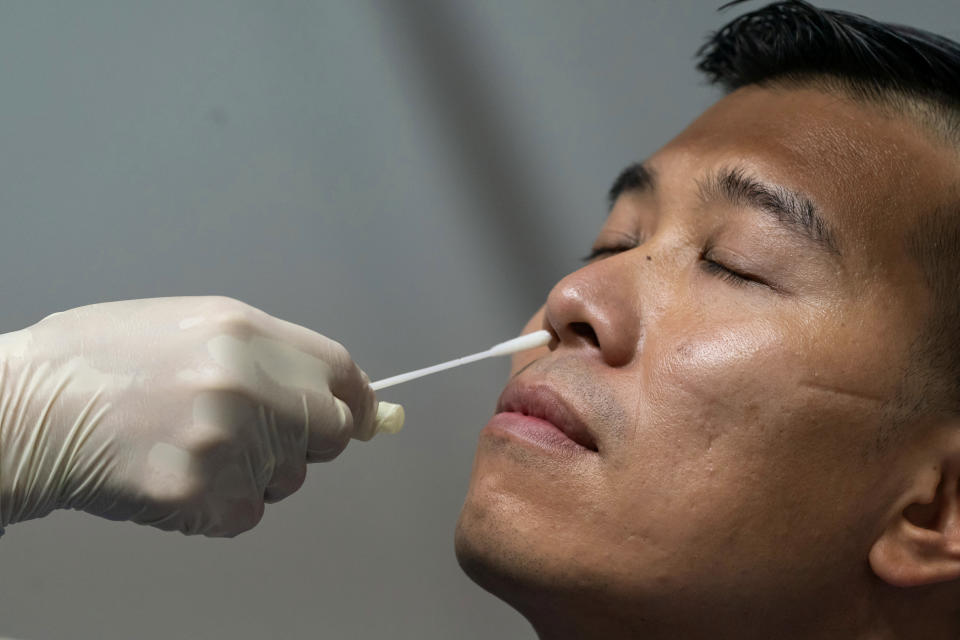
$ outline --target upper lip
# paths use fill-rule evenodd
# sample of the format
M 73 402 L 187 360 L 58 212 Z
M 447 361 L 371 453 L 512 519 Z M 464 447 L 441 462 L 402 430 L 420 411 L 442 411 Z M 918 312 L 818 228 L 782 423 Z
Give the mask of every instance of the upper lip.
M 598 451 L 597 442 L 585 422 L 556 389 L 542 384 L 536 385 L 523 384 L 515 379 L 503 391 L 498 401 L 496 412 L 516 412 L 548 421 L 554 425 L 573 441 L 592 451 Z

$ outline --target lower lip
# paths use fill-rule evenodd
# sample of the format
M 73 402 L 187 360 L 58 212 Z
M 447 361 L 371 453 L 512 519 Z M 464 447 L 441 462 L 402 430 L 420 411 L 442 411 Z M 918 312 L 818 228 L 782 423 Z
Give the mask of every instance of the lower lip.
M 515 412 L 501 412 L 494 415 L 483 430 L 491 435 L 504 436 L 545 449 L 554 450 L 589 452 L 589 450 L 565 435 L 559 428 L 549 421 Z

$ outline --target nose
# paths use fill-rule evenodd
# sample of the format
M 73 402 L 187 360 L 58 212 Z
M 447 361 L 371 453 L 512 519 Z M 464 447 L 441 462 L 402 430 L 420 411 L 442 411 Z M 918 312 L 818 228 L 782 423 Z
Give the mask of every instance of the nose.
M 630 271 L 617 256 L 601 260 L 575 271 L 558 282 L 548 295 L 544 317 L 544 328 L 553 332 L 558 338 L 552 349 L 576 349 L 596 352 L 607 365 L 617 367 L 628 365 L 639 351 L 643 330 L 641 319 L 640 290 L 636 283 L 630 283 Z

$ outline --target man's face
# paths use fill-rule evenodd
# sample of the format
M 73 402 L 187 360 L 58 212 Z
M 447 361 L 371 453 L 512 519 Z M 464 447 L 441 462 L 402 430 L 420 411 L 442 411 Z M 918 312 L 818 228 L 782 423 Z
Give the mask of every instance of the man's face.
M 765 89 L 749 87 L 721 100 L 628 178 L 593 246 L 606 252 L 559 282 L 526 329 L 548 328 L 557 336 L 550 347 L 518 355 L 501 403 L 504 410 L 481 432 L 471 484 L 457 530 L 458 559 L 471 577 L 534 619 L 552 602 L 606 616 L 667 621 L 695 610 L 712 621 L 791 606 L 798 618 L 812 614 L 805 604 L 818 600 L 848 607 L 851 581 L 868 580 L 867 556 L 899 486 L 903 447 L 884 446 L 910 345 L 931 307 L 919 270 L 904 251 L 904 235 L 956 177 L 956 157 L 907 120 L 814 89 Z M 582 421 L 581 446 L 559 435 L 553 426 L 521 414 L 543 415 L 569 431 Z

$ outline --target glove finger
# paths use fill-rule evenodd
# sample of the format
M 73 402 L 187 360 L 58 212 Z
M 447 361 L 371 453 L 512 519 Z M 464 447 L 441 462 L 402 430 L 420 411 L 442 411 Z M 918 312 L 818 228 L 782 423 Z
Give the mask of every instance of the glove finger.
M 301 487 L 305 479 L 306 471 L 306 452 L 308 444 L 308 435 L 305 427 L 309 414 L 309 410 L 305 394 L 301 394 L 300 403 L 285 402 L 286 406 L 269 409 L 261 405 L 260 418 L 257 422 L 257 437 L 259 445 L 256 449 L 262 453 L 257 457 L 259 464 L 255 471 L 258 489 L 266 502 L 273 503 L 289 496 Z
M 301 488 L 306 478 L 306 455 L 304 451 L 305 447 L 301 447 L 299 458 L 295 459 L 291 457 L 276 466 L 274 473 L 264 490 L 264 500 L 268 503 L 275 503 L 291 495 Z M 303 433 L 303 429 L 298 430 Z
M 271 318 L 270 322 L 277 335 L 292 347 L 321 361 L 326 365 L 328 375 L 326 380 L 327 386 L 332 393 L 346 404 L 350 411 L 353 426 L 351 436 L 361 440 L 368 440 L 375 434 L 376 401 L 374 392 L 369 386 L 369 377 L 359 368 L 343 345 L 314 331 L 278 318 Z
M 363 384 L 357 384 L 353 379 L 346 383 L 335 380 L 331 383 L 331 390 L 337 398 L 341 399 L 350 409 L 353 422 L 351 433 L 352 438 L 363 441 L 369 441 L 376 433 L 377 402 L 374 391 L 369 387 L 369 379 L 357 368 L 355 369 L 362 376 Z
M 307 463 L 330 461 L 337 456 L 346 448 L 354 428 L 352 412 L 347 404 L 329 393 L 315 394 L 305 405 L 306 417 L 304 427 L 307 437 L 306 456 Z
M 274 411 L 242 392 L 211 390 L 196 394 L 194 400 L 191 418 L 170 442 L 154 444 L 144 462 L 139 482 L 141 497 L 137 502 L 146 507 L 132 520 L 159 528 L 179 530 L 184 533 L 231 537 L 255 526 L 263 516 L 265 491 L 279 464 L 290 457 L 287 430 L 278 429 Z M 300 431 L 298 451 L 303 452 L 304 439 Z

